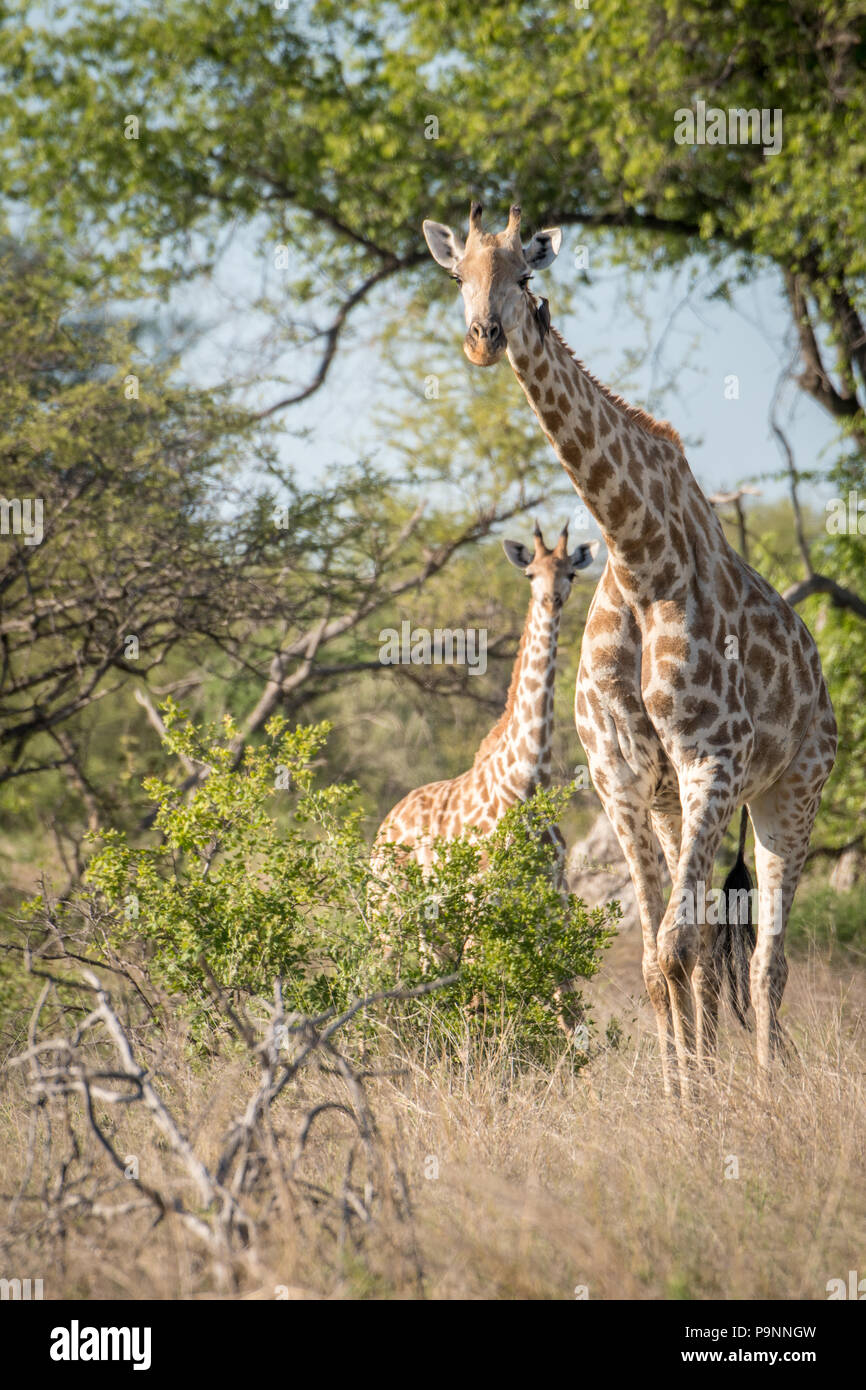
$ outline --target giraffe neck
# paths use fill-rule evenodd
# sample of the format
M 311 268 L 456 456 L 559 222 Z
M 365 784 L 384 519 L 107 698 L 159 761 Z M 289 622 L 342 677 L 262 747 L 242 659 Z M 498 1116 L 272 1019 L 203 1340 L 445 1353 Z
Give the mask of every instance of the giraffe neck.
M 579 363 L 557 331 L 551 327 L 542 338 L 530 295 L 526 296 L 526 309 L 516 329 L 509 331 L 508 358 L 534 412 L 573 484 L 600 527 L 609 551 L 609 562 L 623 594 L 637 605 L 670 596 L 687 579 L 697 563 L 693 539 L 699 535 L 705 551 L 727 546 L 718 518 L 692 475 L 675 431 L 614 396 Z
M 494 767 L 494 779 L 499 796 L 512 803 L 526 798 L 538 787 L 547 785 L 550 778 L 553 719 L 553 694 L 560 616 L 560 611 L 532 596 L 513 672 L 505 713 L 477 751 L 475 766 Z

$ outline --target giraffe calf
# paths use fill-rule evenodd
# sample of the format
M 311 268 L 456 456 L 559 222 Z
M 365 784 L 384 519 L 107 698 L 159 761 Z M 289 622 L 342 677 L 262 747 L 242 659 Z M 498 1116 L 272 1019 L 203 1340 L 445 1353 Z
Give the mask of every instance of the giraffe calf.
M 598 543 L 582 544 L 569 554 L 566 525 L 553 548 L 549 550 L 536 523 L 533 553 L 519 541 L 503 541 L 507 559 L 530 579 L 531 597 L 503 714 L 479 746 L 471 769 L 452 779 L 428 784 L 409 792 L 388 814 L 377 831 L 372 858 L 373 871 L 380 877 L 386 865 L 381 846 L 394 843 L 429 872 L 435 858 L 435 840 L 478 839 L 490 835 L 510 807 L 529 798 L 539 788 L 549 786 L 551 772 L 554 688 L 560 618 L 577 572 L 592 563 Z M 564 845 L 556 827 L 550 830 L 558 851 L 560 877 L 564 868 Z

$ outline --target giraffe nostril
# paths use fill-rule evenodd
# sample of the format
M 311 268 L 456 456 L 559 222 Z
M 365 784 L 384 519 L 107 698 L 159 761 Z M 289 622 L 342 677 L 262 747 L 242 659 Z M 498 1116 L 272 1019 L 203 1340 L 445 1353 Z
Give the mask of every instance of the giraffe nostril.
M 494 346 L 502 336 L 502 327 L 498 319 L 493 318 L 486 320 L 475 319 L 472 323 L 469 330 L 471 335 L 476 341 L 486 340 Z

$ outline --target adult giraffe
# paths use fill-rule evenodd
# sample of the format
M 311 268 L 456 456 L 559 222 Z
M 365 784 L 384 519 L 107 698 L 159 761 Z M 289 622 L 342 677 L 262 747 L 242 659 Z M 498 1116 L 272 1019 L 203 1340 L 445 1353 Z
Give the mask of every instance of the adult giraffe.
M 748 973 L 756 1018 L 758 1063 L 765 1070 L 782 1041 L 778 1012 L 787 976 L 783 936 L 823 788 L 836 756 L 836 726 L 815 643 L 796 612 L 729 546 L 717 516 L 692 475 L 676 431 L 616 397 L 584 368 L 551 324 L 546 300 L 536 300 L 528 286 L 533 273 L 550 265 L 562 244 L 559 228 L 541 230 L 522 245 L 519 207 L 512 207 L 505 231 L 493 236 L 483 231 L 480 204 L 473 203 L 466 242 L 443 224 L 426 221 L 423 230 L 431 254 L 461 286 L 467 327 L 464 350 L 471 363 L 490 367 L 506 353 L 546 436 L 604 536 L 610 554 L 587 618 L 576 690 L 576 724 L 597 790 L 628 862 L 642 918 L 644 976 L 659 1031 L 665 1087 L 689 1093 L 693 1057 L 711 1067 L 715 1050 L 720 979 L 715 951 L 720 928 L 698 909 L 710 888 L 713 861 L 733 811 L 745 804 L 754 829 L 759 887 L 757 938 Z M 655 828 L 671 873 L 673 889 L 666 908 L 651 834 Z M 728 931 L 729 965 L 744 964 L 743 935 Z

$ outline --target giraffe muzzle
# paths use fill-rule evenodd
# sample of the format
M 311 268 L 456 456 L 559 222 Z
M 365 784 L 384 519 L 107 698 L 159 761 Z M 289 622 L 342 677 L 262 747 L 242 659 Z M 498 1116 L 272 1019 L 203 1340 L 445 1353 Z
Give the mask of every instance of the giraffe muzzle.
M 507 346 L 506 337 L 499 319 L 492 316 L 485 319 L 476 319 L 471 323 L 464 342 L 464 352 L 471 362 L 476 365 L 486 366 L 493 365 L 500 360 Z

